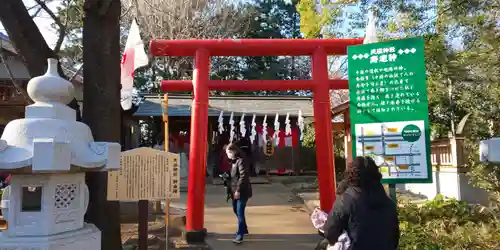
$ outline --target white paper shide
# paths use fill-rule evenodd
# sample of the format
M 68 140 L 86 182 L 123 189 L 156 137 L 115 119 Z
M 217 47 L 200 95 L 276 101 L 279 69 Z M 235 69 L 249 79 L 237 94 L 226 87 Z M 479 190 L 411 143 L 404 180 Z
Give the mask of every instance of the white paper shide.
M 267 125 L 268 127 L 267 120 L 267 115 L 264 116 L 262 127 L 263 125 L 262 135 L 262 139 L 263 137 L 264 142 L 267 142 L 267 136 L 268 138 L 267 129 Z
M 232 111 L 231 113 L 229 122 L 230 126 L 230 142 L 233 142 L 235 138 L 235 127 L 234 114 Z

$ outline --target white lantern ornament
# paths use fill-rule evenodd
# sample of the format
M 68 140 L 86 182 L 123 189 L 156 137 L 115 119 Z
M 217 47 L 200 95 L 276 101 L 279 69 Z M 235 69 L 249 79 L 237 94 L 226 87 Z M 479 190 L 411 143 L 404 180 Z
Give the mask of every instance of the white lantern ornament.
M 8 224 L 8 229 L 0 232 L 0 249 L 32 249 L 55 250 L 82 249 L 101 250 L 101 231 L 92 224 L 85 223 L 84 218 L 89 200 L 89 192 L 85 180 L 85 171 L 103 171 L 120 168 L 120 155 L 121 147 L 119 143 L 94 142 L 90 128 L 83 123 L 76 121 L 76 111 L 67 106 L 74 97 L 73 85 L 58 75 L 57 59 L 48 59 L 48 69 L 45 75 L 32 78 L 28 84 L 27 91 L 30 97 L 35 103 L 26 107 L 26 119 L 13 120 L 6 126 L 0 141 L 0 172 L 12 173 L 10 183 L 2 195 L 1 207 L 2 213 Z

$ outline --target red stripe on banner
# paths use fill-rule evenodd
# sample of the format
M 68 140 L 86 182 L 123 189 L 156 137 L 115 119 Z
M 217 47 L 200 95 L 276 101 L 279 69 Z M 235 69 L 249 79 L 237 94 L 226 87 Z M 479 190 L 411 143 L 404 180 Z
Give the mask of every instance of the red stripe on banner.
M 278 134 L 279 139 L 278 143 L 278 147 L 285 147 L 285 131 L 281 129 L 280 130 Z
M 268 133 L 267 131 L 267 136 L 271 137 L 272 138 L 274 133 L 274 129 L 270 127 L 268 127 L 267 129 Z
M 292 128 L 292 143 L 293 147 L 298 147 L 299 145 L 300 132 L 298 128 L 297 127 L 293 127 L 295 128 Z
M 257 125 L 256 127 L 256 131 L 258 134 L 262 134 L 263 130 L 263 126 L 261 125 Z

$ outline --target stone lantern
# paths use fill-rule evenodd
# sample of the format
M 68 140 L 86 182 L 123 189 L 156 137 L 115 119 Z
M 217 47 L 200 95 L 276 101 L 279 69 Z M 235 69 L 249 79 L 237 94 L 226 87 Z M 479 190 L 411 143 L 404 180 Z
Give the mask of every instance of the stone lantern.
M 35 103 L 26 107 L 26 118 L 12 121 L 6 126 L 0 141 L 0 172 L 7 172 L 11 174 L 10 186 L 5 189 L 2 197 L 1 206 L 2 215 L 7 223 L 7 229 L 0 232 L 0 249 L 61 250 L 97 250 L 101 249 L 101 233 L 94 225 L 85 223 L 84 218 L 89 200 L 89 192 L 85 182 L 85 171 L 103 171 L 120 168 L 120 143 L 94 142 L 91 130 L 85 124 L 76 121 L 76 112 L 66 105 L 74 98 L 74 90 L 72 84 L 58 75 L 56 59 L 48 59 L 48 71 L 43 75 L 31 79 L 27 88 L 28 94 Z

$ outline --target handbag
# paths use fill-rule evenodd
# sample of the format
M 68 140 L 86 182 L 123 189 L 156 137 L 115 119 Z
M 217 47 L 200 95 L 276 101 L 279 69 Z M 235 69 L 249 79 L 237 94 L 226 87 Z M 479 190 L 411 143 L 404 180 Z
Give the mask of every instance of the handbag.
M 329 245 L 328 244 L 327 250 L 348 250 L 350 246 L 350 239 L 347 233 L 347 232 L 344 231 L 344 233 L 340 235 L 337 241 L 333 246 Z
M 315 208 L 312 214 L 311 215 L 311 220 L 315 228 L 319 230 L 322 234 L 324 231 L 324 226 L 326 222 L 328 217 L 327 213 L 324 212 L 318 208 Z M 334 245 L 328 245 L 326 249 L 327 250 L 348 250 L 350 246 L 350 239 L 348 234 L 345 230 L 339 237 L 337 241 Z

